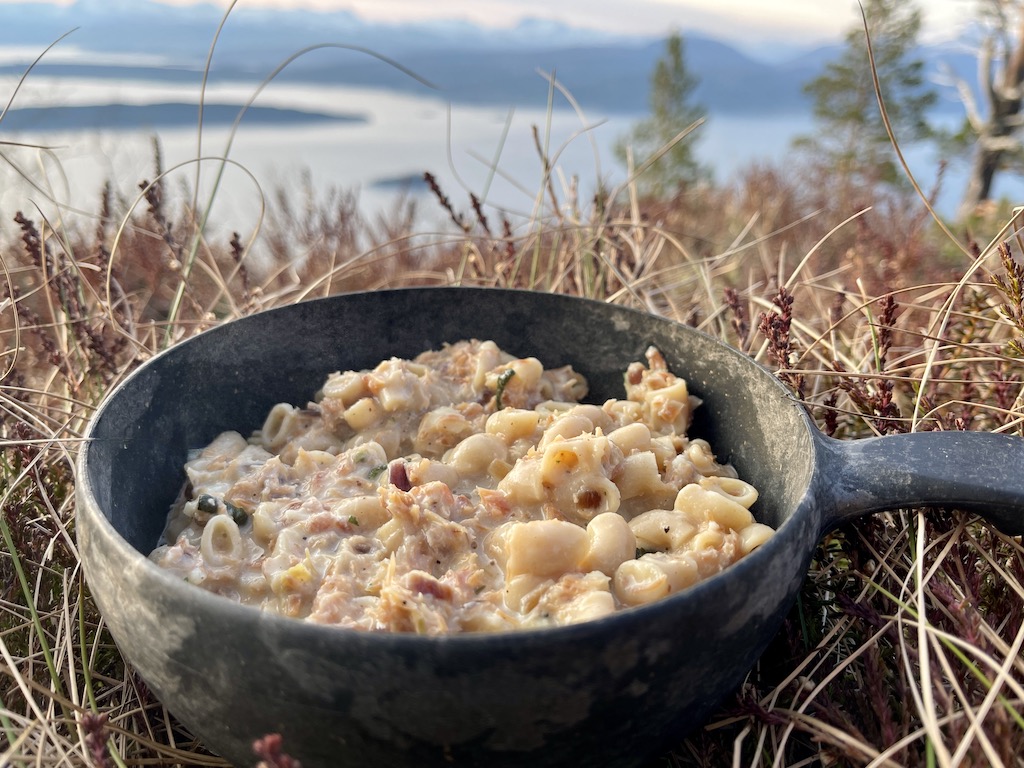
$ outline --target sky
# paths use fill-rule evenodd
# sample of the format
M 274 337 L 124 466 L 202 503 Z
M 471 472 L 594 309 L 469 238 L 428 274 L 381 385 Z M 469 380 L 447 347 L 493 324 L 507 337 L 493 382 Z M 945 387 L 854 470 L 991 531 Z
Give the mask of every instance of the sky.
M 290 8 L 301 7 L 320 10 L 351 10 L 368 19 L 390 21 L 436 18 L 461 18 L 492 26 L 508 26 L 525 17 L 553 19 L 577 25 L 625 33 L 662 34 L 671 29 L 699 32 L 760 45 L 776 40 L 787 45 L 808 45 L 840 39 L 860 19 L 856 0 L 557 0 L 364 0 L 238 0 L 237 8 L 252 6 Z M 970 15 L 974 0 L 926 0 L 920 4 L 925 14 L 924 38 L 929 41 L 952 38 Z M 159 0 L 170 4 L 183 5 L 210 2 L 226 7 L 231 0 Z M 66 5 L 75 0 L 28 0 L 32 2 L 59 2 Z M 0 0 L 1 4 L 26 0 Z
M 856 2 L 852 0 L 628 0 L 519 0 L 440 0 L 433 2 L 418 0 L 352 0 L 346 3 L 335 0 L 259 0 L 280 5 L 318 5 L 325 8 L 343 6 L 353 8 L 363 15 L 381 18 L 396 18 L 427 15 L 468 17 L 484 23 L 524 16 L 553 17 L 578 24 L 592 24 L 604 29 L 664 32 L 667 26 L 688 29 L 696 28 L 728 37 L 758 34 L 767 38 L 778 36 L 793 40 L 838 38 L 859 19 Z M 969 12 L 970 0 L 926 0 L 929 29 L 940 33 L 956 24 Z

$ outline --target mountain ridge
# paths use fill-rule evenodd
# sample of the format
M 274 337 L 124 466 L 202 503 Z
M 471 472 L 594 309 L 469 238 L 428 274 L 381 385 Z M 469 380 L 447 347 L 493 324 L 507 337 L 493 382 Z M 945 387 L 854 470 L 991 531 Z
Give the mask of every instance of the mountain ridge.
M 349 11 L 316 11 L 243 8 L 229 16 L 211 61 L 211 77 L 259 82 L 281 63 L 310 46 L 327 45 L 299 56 L 278 75 L 279 81 L 380 88 L 431 95 L 463 104 L 544 106 L 550 88 L 542 73 L 551 73 L 586 111 L 635 114 L 647 111 L 650 74 L 664 50 L 663 39 L 647 36 L 612 35 L 529 18 L 510 29 L 498 30 L 460 21 L 389 24 L 370 22 Z M 78 0 L 70 6 L 18 3 L 0 6 L 0 48 L 37 44 L 41 48 L 72 28 L 67 41 L 81 51 L 81 61 L 40 62 L 37 75 L 188 80 L 190 72 L 201 69 L 224 11 L 209 3 L 180 8 L 155 2 L 111 2 L 107 0 Z M 732 43 L 683 30 L 688 67 L 700 82 L 693 97 L 711 113 L 742 115 L 790 113 L 810 109 L 802 86 L 821 72 L 824 63 L 841 54 L 841 45 L 814 47 L 774 62 L 751 56 Z M 935 77 L 941 65 L 970 82 L 975 70 L 974 58 L 945 45 L 920 49 Z M 90 63 L 90 52 L 165 56 L 168 66 L 128 67 Z M 436 93 L 389 63 L 388 59 L 438 86 Z M 0 73 L 21 74 L 30 60 L 0 65 Z M 569 108 L 567 100 L 558 96 L 555 107 Z

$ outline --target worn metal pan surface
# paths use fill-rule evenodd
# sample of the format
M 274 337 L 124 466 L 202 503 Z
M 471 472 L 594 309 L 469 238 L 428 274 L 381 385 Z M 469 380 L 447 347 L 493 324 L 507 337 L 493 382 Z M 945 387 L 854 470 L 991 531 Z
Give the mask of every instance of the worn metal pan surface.
M 636 765 L 704 721 L 718 701 L 735 689 L 777 631 L 796 595 L 817 542 L 826 531 L 857 515 L 895 507 L 945 505 L 978 512 L 1012 535 L 1024 531 L 1024 439 L 987 433 L 925 433 L 843 442 L 824 437 L 775 376 L 725 344 L 668 320 L 599 302 L 531 292 L 458 288 L 424 288 L 345 295 L 277 309 L 223 325 L 173 348 L 148 362 L 109 395 L 93 418 L 78 464 L 78 533 L 87 581 L 119 647 L 166 705 L 213 749 L 240 765 L 252 763 L 251 742 L 266 733 L 282 733 L 288 751 L 305 766 L 568 765 L 591 754 L 605 766 Z M 254 430 L 275 402 L 305 403 L 330 371 L 367 368 L 392 355 L 407 357 L 470 336 L 493 341 L 518 356 L 535 355 L 547 366 L 571 364 L 590 380 L 593 401 L 622 396 L 622 372 L 654 343 L 702 402 L 692 429 L 761 491 L 754 516 L 779 530 L 767 544 L 716 578 L 659 602 L 576 626 L 511 634 L 432 637 L 359 633 L 264 614 L 184 584 L 147 561 L 181 484 L 186 453 L 227 429 Z

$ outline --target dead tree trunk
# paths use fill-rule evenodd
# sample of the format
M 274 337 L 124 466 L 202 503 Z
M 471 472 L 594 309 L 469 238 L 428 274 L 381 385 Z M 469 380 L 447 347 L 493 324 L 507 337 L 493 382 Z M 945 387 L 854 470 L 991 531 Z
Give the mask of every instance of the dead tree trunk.
M 1011 44 L 1005 44 L 1001 52 L 999 68 L 995 64 L 995 36 L 987 37 L 979 53 L 979 83 L 987 114 L 982 116 L 970 94 L 962 87 L 961 92 L 970 124 L 976 136 L 974 156 L 960 212 L 961 217 L 972 213 L 991 196 L 993 183 L 1007 156 L 1019 152 L 1024 146 L 1018 134 L 1024 120 L 1021 109 L 1024 101 L 1024 19 L 1022 17 Z

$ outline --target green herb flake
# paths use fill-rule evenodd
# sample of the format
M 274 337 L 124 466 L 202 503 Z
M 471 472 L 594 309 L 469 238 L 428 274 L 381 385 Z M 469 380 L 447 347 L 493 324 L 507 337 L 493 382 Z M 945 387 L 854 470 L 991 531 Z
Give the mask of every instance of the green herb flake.
M 351 525 L 356 526 L 360 525 L 359 524 L 358 518 L 356 516 L 352 515 L 353 516 L 349 516 L 348 521 Z
M 224 504 L 227 512 L 238 526 L 247 522 L 249 518 L 248 515 L 244 509 L 240 507 L 225 501 Z
M 377 480 L 381 475 L 387 468 L 387 464 L 381 464 L 372 468 L 368 473 L 368 479 L 372 481 Z
M 198 497 L 196 504 L 197 510 L 205 514 L 216 514 L 218 511 L 218 501 L 216 497 L 208 494 L 203 494 Z
M 506 387 L 511 378 L 515 375 L 515 370 L 510 368 L 501 373 L 498 377 L 495 398 L 496 410 L 500 410 L 504 407 L 502 401 L 503 394 Z

